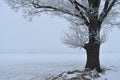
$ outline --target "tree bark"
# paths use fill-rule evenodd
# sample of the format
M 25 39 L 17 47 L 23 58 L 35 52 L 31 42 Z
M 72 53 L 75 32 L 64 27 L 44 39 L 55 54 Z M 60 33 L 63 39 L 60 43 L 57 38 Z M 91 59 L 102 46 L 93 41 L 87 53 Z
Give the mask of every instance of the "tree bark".
M 87 58 L 86 64 L 85 68 L 88 69 L 92 70 L 95 69 L 98 71 L 96 72 L 102 72 L 101 68 L 100 67 L 100 62 L 99 55 L 100 45 L 96 43 L 88 43 L 87 46 L 86 50 Z
M 85 68 L 92 69 L 90 70 L 96 69 L 98 73 L 99 72 L 103 72 L 102 71 L 100 67 L 100 61 L 99 57 L 100 45 L 101 44 L 100 39 L 100 32 L 101 24 L 95 19 L 90 21 L 92 22 L 91 23 L 89 27 L 89 41 L 85 46 L 86 53 L 87 55 L 87 59 Z

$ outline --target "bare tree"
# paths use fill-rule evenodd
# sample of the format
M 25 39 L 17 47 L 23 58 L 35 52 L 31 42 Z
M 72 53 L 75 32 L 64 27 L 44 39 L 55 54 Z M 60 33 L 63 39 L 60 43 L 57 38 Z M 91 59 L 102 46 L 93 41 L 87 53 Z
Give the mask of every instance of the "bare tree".
M 80 41 L 73 40 L 71 39 L 73 41 L 72 43 L 73 45 L 82 46 L 86 51 L 87 55 L 87 59 L 86 66 L 84 67 L 91 69 L 95 69 L 99 72 L 101 72 L 102 71 L 100 67 L 99 54 L 100 44 L 101 46 L 100 38 L 100 34 L 101 28 L 113 26 L 116 27 L 113 25 L 119 25 L 120 21 L 115 17 L 119 17 L 120 19 L 120 0 L 6 0 L 10 7 L 11 7 L 15 10 L 22 10 L 24 14 L 24 16 L 30 17 L 28 18 L 33 18 L 33 16 L 39 15 L 43 12 L 49 14 L 53 14 L 58 16 L 63 17 L 66 19 L 73 25 L 83 26 L 83 28 L 87 28 L 87 34 L 84 31 L 85 35 L 89 35 L 86 37 L 83 35 L 81 33 L 81 28 L 80 31 L 78 30 L 75 31 L 80 33 L 80 34 L 74 35 L 74 37 L 78 38 Z M 86 39 L 84 40 L 80 39 L 82 38 Z M 68 37 L 70 37 L 69 35 Z M 77 43 L 79 44 L 76 44 Z

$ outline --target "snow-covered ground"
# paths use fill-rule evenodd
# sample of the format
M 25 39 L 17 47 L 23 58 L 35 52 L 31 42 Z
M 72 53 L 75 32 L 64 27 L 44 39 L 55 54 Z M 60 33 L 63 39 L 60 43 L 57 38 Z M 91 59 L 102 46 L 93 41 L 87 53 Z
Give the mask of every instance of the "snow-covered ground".
M 51 77 L 55 76 L 65 71 L 78 70 L 83 70 L 85 65 L 86 59 L 86 58 L 85 54 L 79 53 L 74 54 L 70 53 L 62 54 L 64 53 L 59 54 L 55 53 L 51 54 L 52 53 L 35 54 L 21 53 L 22 54 L 18 53 L 20 54 L 0 54 L 0 80 L 46 80 Z M 101 57 L 101 61 L 102 67 L 109 69 L 99 78 L 96 80 L 118 80 L 120 76 L 120 61 L 119 63 L 120 58 L 120 54 L 116 53 L 104 53 L 106 54 L 101 54 L 100 59 Z

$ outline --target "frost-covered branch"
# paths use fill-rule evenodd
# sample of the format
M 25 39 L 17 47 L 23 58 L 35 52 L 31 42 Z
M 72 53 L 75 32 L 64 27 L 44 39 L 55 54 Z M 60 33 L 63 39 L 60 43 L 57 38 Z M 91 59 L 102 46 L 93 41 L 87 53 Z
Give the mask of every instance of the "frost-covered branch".
M 120 0 L 117 0 L 114 4 L 113 6 L 107 15 L 104 19 L 102 23 L 102 28 L 105 28 L 110 29 L 116 27 L 120 28 L 120 19 L 119 21 L 120 17 Z M 111 0 L 112 1 L 108 3 L 110 4 L 113 0 Z M 103 17 L 102 16 L 100 17 L 99 18 L 99 19 Z M 104 2 L 103 6 L 105 4 Z M 111 5 L 109 5 L 109 6 L 110 6 Z
M 89 25 L 89 20 L 86 18 L 89 17 L 85 14 L 89 14 L 87 12 L 88 9 L 84 6 L 75 0 L 69 0 L 73 6 L 74 6 L 78 13 L 78 14 L 83 20 L 86 25 Z
M 88 31 L 87 27 L 79 26 L 75 26 L 73 27 L 69 27 L 69 31 L 66 31 L 64 36 L 63 39 L 63 43 L 69 46 L 69 47 L 78 48 L 84 48 L 84 43 L 85 45 L 88 41 L 88 33 L 87 29 Z
M 99 22 L 100 20 L 101 24 L 106 17 L 114 5 L 117 0 L 112 0 L 112 3 L 111 0 L 106 0 L 105 3 L 104 8 L 99 18 Z
M 34 7 L 39 9 L 43 8 L 44 9 L 48 9 L 45 11 L 51 11 L 49 10 L 54 11 L 56 11 L 61 12 L 65 14 L 68 14 L 69 15 L 78 17 L 79 15 L 72 13 L 68 10 L 67 9 L 59 8 L 47 5 L 40 5 L 37 3 L 33 1 L 32 3 Z
M 63 43 L 69 46 L 69 47 L 76 48 L 85 48 L 85 46 L 89 41 L 89 32 L 88 34 L 89 30 L 88 32 L 88 27 L 82 26 L 73 26 L 75 27 L 71 26 L 73 27 L 69 27 L 69 30 L 64 32 L 64 37 L 62 39 Z M 105 30 L 101 30 L 100 34 L 101 33 L 100 38 L 99 36 L 99 32 L 98 35 L 96 35 L 95 39 L 97 40 L 99 44 L 103 43 L 108 39 L 106 38 L 107 32 Z
M 86 12 L 87 8 L 83 5 L 78 2 L 79 1 L 73 0 L 69 0 L 74 6 L 75 4 L 77 9 L 79 7 L 85 10 Z
M 72 12 L 68 9 L 64 9 L 65 6 L 61 7 L 56 7 L 59 5 L 54 6 L 46 5 L 42 5 L 41 3 L 41 6 L 38 2 L 34 2 L 34 0 L 32 3 L 35 8 L 41 9 L 42 8 L 46 9 L 50 10 L 48 9 L 55 11 L 62 12 L 63 14 L 67 14 L 73 16 L 81 18 L 84 20 L 85 24 L 89 24 L 88 19 L 87 21 L 85 14 L 84 16 L 85 12 L 82 12 L 84 11 L 79 8 L 81 8 L 85 10 L 85 11 L 88 9 L 75 0 L 69 0 L 75 10 L 76 11 Z M 68 5 L 68 7 L 69 7 L 69 6 Z
M 20 10 L 19 9 L 23 11 L 24 15 L 24 16 L 32 18 L 33 17 L 37 15 L 39 15 L 44 12 L 47 13 L 53 14 L 59 16 L 66 16 L 67 13 L 67 17 L 69 15 L 71 17 L 77 17 L 84 21 L 85 24 L 88 24 L 89 22 L 86 15 L 87 11 L 86 13 L 87 8 L 84 6 L 80 0 L 6 0 L 9 6 L 11 6 L 13 10 L 14 9 L 16 11 Z

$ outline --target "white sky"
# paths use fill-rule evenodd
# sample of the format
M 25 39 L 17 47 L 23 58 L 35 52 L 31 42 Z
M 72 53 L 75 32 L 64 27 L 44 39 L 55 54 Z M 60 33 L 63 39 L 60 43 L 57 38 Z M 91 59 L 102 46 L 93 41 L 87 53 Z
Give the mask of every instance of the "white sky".
M 34 18 L 32 22 L 30 22 L 23 18 L 22 14 L 21 13 L 17 13 L 10 9 L 11 8 L 7 6 L 7 4 L 2 0 L 0 2 L 1 7 L 0 5 L 0 52 L 74 52 L 79 52 L 79 50 L 77 49 L 72 49 L 67 47 L 66 45 L 62 44 L 62 43 L 61 39 L 63 30 L 67 28 L 68 24 L 69 25 L 67 21 L 63 19 L 58 17 L 54 17 L 46 15 L 41 15 L 40 17 L 36 18 Z M 106 43 L 102 44 L 101 49 L 102 51 L 113 52 L 114 51 L 118 52 L 120 48 L 120 37 L 119 39 L 120 30 L 116 29 L 115 29 L 109 32 L 108 39 Z

